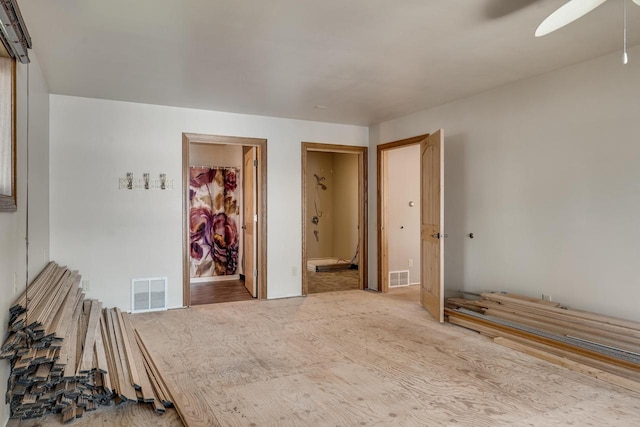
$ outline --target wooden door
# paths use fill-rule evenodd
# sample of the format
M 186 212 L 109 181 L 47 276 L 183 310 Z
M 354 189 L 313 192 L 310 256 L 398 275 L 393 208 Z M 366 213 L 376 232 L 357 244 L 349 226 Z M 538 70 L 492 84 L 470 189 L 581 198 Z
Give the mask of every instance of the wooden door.
M 421 141 L 421 282 L 420 297 L 421 303 L 432 316 L 440 322 L 444 321 L 444 223 L 444 161 L 443 130 L 441 129 Z
M 256 259 L 257 238 L 256 229 L 257 208 L 256 207 L 256 147 L 244 147 L 243 152 L 244 156 L 243 165 L 243 198 L 244 202 L 243 213 L 243 223 L 244 235 L 243 239 L 244 257 L 244 264 L 245 286 L 255 299 L 257 292 L 257 278 L 255 274 L 257 264 Z

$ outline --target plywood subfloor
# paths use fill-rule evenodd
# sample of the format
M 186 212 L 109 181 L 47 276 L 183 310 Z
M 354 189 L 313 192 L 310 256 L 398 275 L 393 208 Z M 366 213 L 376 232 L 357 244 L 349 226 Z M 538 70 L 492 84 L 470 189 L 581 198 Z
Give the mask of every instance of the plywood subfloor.
M 302 298 L 241 302 L 135 315 L 133 319 L 172 385 L 188 403 L 186 409 L 199 425 L 246 426 L 517 426 L 639 426 L 640 422 L 640 395 L 497 345 L 475 333 L 453 325 L 435 323 L 419 305 L 417 287 L 394 289 L 388 294 L 359 291 L 323 293 Z M 123 413 L 106 412 L 93 424 L 80 420 L 76 425 L 172 425 L 175 420 L 140 411 Z
M 205 425 L 242 426 L 282 425 L 327 426 L 377 425 L 394 426 L 546 426 L 555 425 L 640 426 L 640 395 L 499 346 L 473 332 L 448 324 L 438 324 L 418 305 L 418 287 L 396 289 L 386 295 L 360 291 L 323 293 L 301 298 L 254 302 L 243 302 L 134 316 L 135 323 L 168 373 L 169 380 L 189 401 L 189 411 Z
M 308 294 L 341 291 L 359 289 L 359 274 L 358 270 L 344 269 L 346 270 L 341 270 L 317 272 L 306 271 L 308 288 Z

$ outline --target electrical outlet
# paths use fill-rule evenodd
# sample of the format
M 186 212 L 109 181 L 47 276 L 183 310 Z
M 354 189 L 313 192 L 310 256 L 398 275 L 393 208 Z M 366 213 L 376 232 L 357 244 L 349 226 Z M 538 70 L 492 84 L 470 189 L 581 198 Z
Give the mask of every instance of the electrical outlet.
M 292 266 L 291 269 L 291 276 L 296 276 L 297 274 L 297 268 L 296 266 Z
M 14 272 L 13 277 L 14 290 L 14 294 L 17 294 L 18 290 L 18 277 L 16 272 Z
M 82 280 L 82 288 L 84 292 L 86 292 L 90 291 L 91 286 L 90 285 L 90 281 L 88 280 Z
M 413 260 L 411 257 L 408 261 L 408 265 L 409 267 L 413 267 Z
M 552 295 L 542 294 L 542 300 L 550 302 L 552 301 L 551 296 Z

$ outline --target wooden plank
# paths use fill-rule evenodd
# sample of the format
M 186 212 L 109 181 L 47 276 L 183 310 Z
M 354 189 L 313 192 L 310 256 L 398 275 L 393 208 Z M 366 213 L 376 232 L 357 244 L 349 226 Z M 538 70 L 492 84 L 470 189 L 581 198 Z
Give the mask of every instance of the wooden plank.
M 568 350 L 565 350 L 549 346 L 541 343 L 533 342 L 524 338 L 512 335 L 500 334 L 501 337 L 508 339 L 536 349 L 575 361 L 584 365 L 590 366 L 640 383 L 640 373 L 633 371 L 601 361 L 577 354 Z
M 64 337 L 63 344 L 61 349 L 59 362 L 65 367 L 65 375 L 70 376 L 75 375 L 76 369 L 76 343 L 78 335 L 77 330 L 79 319 L 82 313 L 83 304 L 81 299 L 79 300 L 72 314 L 70 325 L 67 330 L 66 336 Z
M 578 318 L 550 312 L 532 307 L 507 304 L 486 300 L 472 302 L 477 306 L 488 309 L 500 310 L 537 320 L 547 321 L 570 328 L 577 328 L 601 335 L 612 337 L 616 339 L 636 345 L 640 345 L 640 334 L 630 329 L 614 325 L 606 324 L 601 322 Z
M 557 302 L 548 301 L 536 298 L 524 296 L 522 295 L 510 293 L 502 293 L 502 292 L 498 294 L 511 298 L 522 301 L 526 301 L 532 303 L 538 304 L 542 306 L 556 307 L 560 308 L 563 306 Z
M 52 293 L 50 298 L 48 298 L 48 303 L 46 308 L 38 318 L 39 322 L 47 328 L 48 328 L 67 295 L 75 279 L 75 273 L 67 271 L 58 285 Z
M 119 393 L 121 388 L 119 383 L 121 376 L 118 370 L 118 365 L 116 362 L 116 358 L 117 346 L 114 350 L 115 341 L 108 309 L 104 309 L 103 314 L 102 325 L 104 326 L 103 333 L 103 339 L 107 358 L 109 365 L 108 371 L 110 376 L 112 385 L 115 393 Z
M 163 403 L 173 403 L 171 395 L 160 372 L 159 371 L 155 362 L 152 358 L 147 348 L 141 338 L 137 330 L 135 330 L 136 339 L 142 354 L 149 377 L 152 382 L 155 386 L 157 391 L 161 398 Z
M 582 364 L 564 357 L 562 357 L 501 337 L 495 337 L 494 342 L 504 346 L 555 364 L 593 377 L 619 386 L 624 388 L 630 390 L 640 393 L 640 383 L 628 379 L 605 371 Z
M 76 308 L 81 308 L 83 303 L 84 298 L 84 294 L 79 287 L 76 292 L 75 298 L 72 304 L 68 308 L 67 306 L 68 311 L 64 313 L 61 323 L 57 332 L 55 335 L 63 339 L 66 339 L 69 330 L 72 326 L 72 321 Z M 72 327 L 75 331 L 76 326 Z
M 49 290 L 53 286 L 55 285 L 65 270 L 64 268 L 54 265 L 53 269 L 43 279 L 43 281 L 39 287 L 35 289 L 28 287 L 28 302 L 25 298 L 21 303 L 22 305 L 21 309 L 29 309 L 31 313 L 23 313 L 22 316 L 31 316 L 37 307 L 41 305 L 43 297 Z
M 165 393 L 157 378 L 154 374 L 153 370 L 149 364 L 146 358 L 143 358 L 143 363 L 152 387 L 154 398 L 156 400 L 164 405 L 169 406 L 170 401 L 171 399 Z
M 143 356 L 135 337 L 135 331 L 131 323 L 129 315 L 125 313 L 122 313 L 122 319 L 133 358 L 133 363 L 135 364 L 136 370 L 139 376 L 140 386 L 143 402 L 152 403 L 154 399 L 153 391 L 149 376 L 144 366 Z
M 77 329 L 77 335 L 75 341 L 76 345 L 75 350 L 75 361 L 76 373 L 80 363 L 83 352 L 83 348 L 82 348 L 87 331 L 89 317 L 93 300 L 84 300 L 82 303 L 82 309 L 81 314 L 78 320 Z
M 101 329 L 102 338 L 108 365 L 107 374 L 103 379 L 103 384 L 111 384 L 110 388 L 112 392 L 116 393 L 120 390 L 118 373 L 114 358 L 114 352 L 111 346 L 111 342 L 107 317 L 108 310 L 104 309 L 102 314 Z
M 96 367 L 98 372 L 105 374 L 108 372 L 108 364 L 102 335 L 103 323 L 102 316 L 102 312 L 101 312 L 96 332 L 94 346 L 94 353 L 96 356 Z
M 501 337 L 533 347 L 549 353 L 555 354 L 559 356 L 570 358 L 580 363 L 586 364 L 622 376 L 626 376 L 634 379 L 640 381 L 640 373 L 630 370 L 582 355 L 577 354 L 569 350 L 553 347 L 539 342 L 535 342 L 517 335 L 504 331 L 499 331 L 488 326 L 480 325 L 471 321 L 449 316 L 450 323 L 470 329 L 480 333 L 492 339 L 497 337 Z
M 26 289 L 26 293 L 24 290 L 19 296 L 16 301 L 10 309 L 10 311 L 19 309 L 20 308 L 24 308 L 27 304 L 27 294 L 31 300 L 32 295 L 36 295 L 42 287 L 46 286 L 51 277 L 58 266 L 55 262 L 51 261 L 45 267 Z
M 487 309 L 484 314 L 514 322 L 559 335 L 575 337 L 619 349 L 635 353 L 640 355 L 640 346 L 630 344 L 625 341 L 607 337 L 606 335 L 601 335 L 590 333 L 592 332 L 576 328 L 568 328 L 564 326 L 559 326 L 554 322 L 534 320 L 521 315 L 493 309 Z
M 85 337 L 82 347 L 83 354 L 80 358 L 80 362 L 77 368 L 77 374 L 87 373 L 94 369 L 94 365 L 93 364 L 95 343 L 102 311 L 102 303 L 96 300 L 93 300 L 90 311 L 88 321 Z
M 56 333 L 60 330 L 60 324 L 65 315 L 75 307 L 76 298 L 79 290 L 80 276 L 76 276 L 70 288 L 60 306 L 56 311 L 56 313 L 51 322 L 46 328 L 45 335 L 50 335 Z
M 28 326 L 35 323 L 41 322 L 40 320 L 43 316 L 42 314 L 46 308 L 47 305 L 50 301 L 51 297 L 60 285 L 63 280 L 70 274 L 66 267 L 58 267 L 46 287 L 38 295 L 28 296 L 31 300 L 28 305 L 28 311 L 19 316 L 25 320 L 25 325 Z
M 501 331 L 508 332 L 514 335 L 529 339 L 535 342 L 539 342 L 554 347 L 570 350 L 576 353 L 619 366 L 640 372 L 640 365 L 604 354 L 568 344 L 544 337 L 524 331 L 511 328 L 507 326 L 494 323 L 486 319 L 482 319 L 461 313 L 449 309 L 445 309 L 450 321 L 460 319 L 465 320 L 469 323 L 488 327 L 497 331 Z
M 73 401 L 70 406 L 68 410 L 62 412 L 63 416 L 62 422 L 66 424 L 70 423 L 75 420 L 77 407 L 76 406 L 75 401 Z
M 118 378 L 118 383 L 119 387 L 118 392 L 123 399 L 136 401 L 137 399 L 135 390 L 129 379 L 129 374 L 126 366 L 126 362 L 124 358 L 122 338 L 119 329 L 119 324 L 117 324 L 114 311 L 107 309 L 105 313 L 111 345 L 111 350 L 113 353 L 113 359 Z
M 630 329 L 633 331 L 640 332 L 640 323 L 598 314 L 581 311 L 545 306 L 544 310 L 551 313 L 560 314 L 587 320 L 601 322 L 607 324 L 614 325 Z M 540 304 L 533 303 L 504 296 L 500 294 L 488 293 L 481 293 L 482 297 L 490 300 L 521 305 L 531 307 L 540 308 Z
M 450 307 L 457 307 L 464 308 L 478 312 L 483 312 L 483 306 L 478 305 L 477 301 L 460 298 L 447 298 L 447 305 Z
M 141 387 L 141 380 L 135 362 L 133 352 L 128 335 L 125 323 L 121 310 L 115 307 L 114 312 L 119 325 L 123 345 L 124 353 L 126 363 L 129 374 L 131 384 L 138 389 Z

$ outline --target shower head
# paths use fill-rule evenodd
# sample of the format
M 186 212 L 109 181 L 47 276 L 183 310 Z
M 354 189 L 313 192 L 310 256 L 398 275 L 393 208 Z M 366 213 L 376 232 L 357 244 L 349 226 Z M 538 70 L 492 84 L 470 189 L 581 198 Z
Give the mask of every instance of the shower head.
M 326 178 L 323 176 L 321 177 L 316 174 L 314 174 L 315 179 L 316 177 L 317 185 L 323 190 L 327 190 L 327 188 L 325 184 L 322 184 L 322 180 L 323 182 Z

